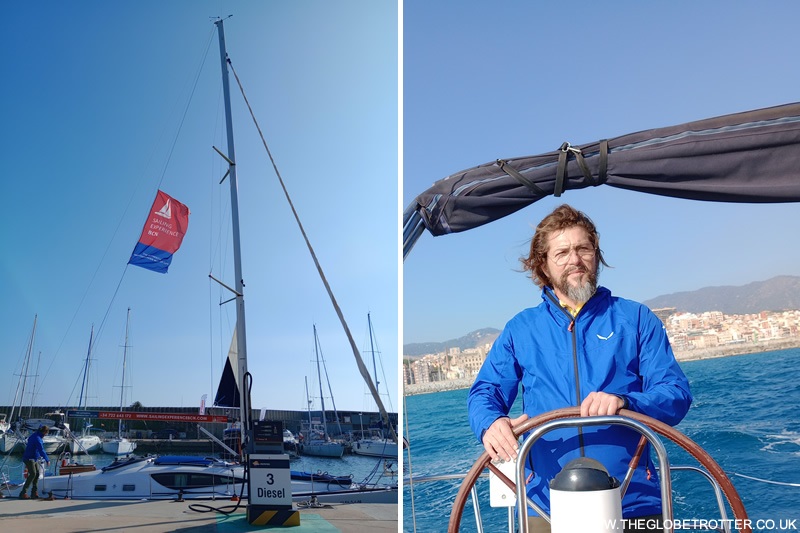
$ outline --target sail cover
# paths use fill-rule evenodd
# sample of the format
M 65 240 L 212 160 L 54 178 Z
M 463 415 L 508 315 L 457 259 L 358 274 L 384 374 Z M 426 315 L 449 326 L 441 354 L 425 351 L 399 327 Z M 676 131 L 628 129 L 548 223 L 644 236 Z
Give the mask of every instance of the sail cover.
M 707 119 L 675 126 L 653 129 L 578 146 L 562 145 L 558 150 L 540 155 L 493 161 L 446 177 L 418 196 L 404 212 L 404 258 L 425 228 L 435 236 L 465 231 L 499 219 L 550 195 L 559 196 L 565 191 L 604 184 L 630 190 L 687 199 L 728 202 L 771 203 L 800 201 L 800 102 Z
M 167 273 L 173 255 L 180 247 L 188 226 L 189 211 L 188 207 L 174 199 L 159 189 L 140 237 L 128 263 L 161 273 Z

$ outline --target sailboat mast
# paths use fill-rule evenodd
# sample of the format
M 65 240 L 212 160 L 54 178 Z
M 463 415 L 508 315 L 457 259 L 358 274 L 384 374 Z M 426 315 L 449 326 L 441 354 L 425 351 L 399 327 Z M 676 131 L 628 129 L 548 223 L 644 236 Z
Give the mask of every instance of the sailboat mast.
M 224 104 L 226 121 L 227 151 L 227 158 L 230 162 L 229 171 L 232 217 L 234 263 L 235 279 L 236 322 L 238 349 L 238 382 L 240 397 L 241 420 L 245 430 L 249 430 L 249 417 L 250 409 L 245 382 L 245 376 L 247 372 L 247 354 L 246 343 L 245 310 L 243 291 L 244 286 L 242 273 L 239 220 L 238 187 L 231 109 L 228 66 L 223 24 L 223 19 L 214 22 L 218 29 L 223 87 Z
M 125 341 L 123 354 L 122 371 L 122 375 L 120 399 L 120 412 L 123 411 L 125 379 L 126 365 L 127 351 L 129 339 L 130 308 L 127 308 L 127 314 L 125 336 Z M 118 424 L 118 436 L 122 438 L 122 421 L 120 420 Z
M 25 386 L 26 386 L 32 349 L 33 348 L 38 315 L 35 315 L 33 326 L 26 356 L 19 382 L 18 383 L 17 391 L 19 396 L 15 393 L 14 405 L 12 406 L 11 415 L 11 421 L 14 421 L 14 410 L 17 405 L 17 401 L 19 398 L 19 411 L 18 416 L 21 416 L 24 402 Z M 20 389 L 20 383 L 21 385 L 21 392 Z
M 315 345 L 315 350 L 316 360 L 318 375 L 320 394 L 322 413 L 322 420 L 325 430 L 326 438 L 328 435 L 327 424 L 327 420 L 325 408 L 323 389 L 321 377 L 320 361 L 319 357 L 317 332 L 315 324 L 313 326 Z
M 92 325 L 86 359 L 84 368 L 84 372 L 79 400 L 78 409 L 83 409 L 84 393 L 86 389 L 88 393 L 88 381 L 89 363 L 91 355 L 92 344 L 93 336 L 93 325 Z
M 370 344 L 372 356 L 373 367 L 375 379 L 374 378 L 375 384 L 376 393 L 379 398 L 379 388 L 378 390 L 379 383 L 376 363 L 374 346 L 373 341 L 373 333 L 371 321 L 371 315 L 372 314 L 368 313 L 368 324 L 370 340 Z
M 309 393 L 307 380 L 307 376 L 305 376 L 305 388 L 307 405 L 307 409 L 309 425 L 309 440 L 311 437 L 312 420 L 311 413 L 311 401 L 309 397 Z

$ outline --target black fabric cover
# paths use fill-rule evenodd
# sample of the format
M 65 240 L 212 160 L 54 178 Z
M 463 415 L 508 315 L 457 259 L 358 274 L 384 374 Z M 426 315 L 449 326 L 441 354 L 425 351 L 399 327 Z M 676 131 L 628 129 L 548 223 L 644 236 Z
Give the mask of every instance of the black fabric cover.
M 464 231 L 501 218 L 555 192 L 560 157 L 566 161 L 563 190 L 579 189 L 603 183 L 615 187 L 659 195 L 709 201 L 767 203 L 800 201 L 800 102 L 785 105 L 712 118 L 675 126 L 653 129 L 608 139 L 607 166 L 603 177 L 601 141 L 574 147 L 580 150 L 591 179 L 587 177 L 573 151 L 560 149 L 544 154 L 492 162 L 456 173 L 438 182 L 417 197 L 404 214 L 407 249 L 411 247 L 421 231 L 407 226 L 420 220 L 431 234 L 438 235 Z

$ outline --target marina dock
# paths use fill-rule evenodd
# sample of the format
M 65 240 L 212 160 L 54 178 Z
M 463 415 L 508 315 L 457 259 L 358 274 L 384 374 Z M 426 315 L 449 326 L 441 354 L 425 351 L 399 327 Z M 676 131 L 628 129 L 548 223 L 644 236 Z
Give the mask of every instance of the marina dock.
M 134 531 L 139 533 L 190 532 L 244 532 L 264 530 L 281 530 L 290 533 L 357 533 L 398 531 L 398 504 L 350 504 L 328 505 L 317 508 L 300 508 L 300 525 L 292 527 L 252 526 L 246 520 L 246 502 L 242 501 L 238 509 L 230 514 L 222 514 L 213 510 L 232 511 L 238 502 L 221 500 L 165 501 L 28 500 L 9 497 L 0 499 L 0 516 L 4 530 L 13 531 L 57 533 L 99 531 Z

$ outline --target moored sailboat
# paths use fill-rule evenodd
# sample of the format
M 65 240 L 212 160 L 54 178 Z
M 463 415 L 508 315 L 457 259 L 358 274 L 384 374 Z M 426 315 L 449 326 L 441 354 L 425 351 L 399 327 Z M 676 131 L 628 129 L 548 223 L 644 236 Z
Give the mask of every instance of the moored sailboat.
M 86 421 L 81 429 L 81 433 L 77 435 L 71 432 L 68 435 L 69 442 L 67 447 L 72 454 L 88 454 L 102 449 L 102 442 L 99 436 L 91 432 L 92 425 Z M 93 326 L 90 333 L 89 345 L 83 371 L 83 378 L 78 407 L 79 410 L 85 408 L 84 401 L 88 394 L 89 373 L 91 362 L 92 347 L 94 332 Z
M 300 448 L 301 454 L 325 457 L 336 457 L 341 458 L 344 453 L 344 445 L 331 439 L 328 431 L 322 379 L 322 372 L 320 364 L 319 341 L 317 333 L 316 324 L 313 328 L 314 336 L 315 356 L 319 385 L 321 408 L 321 415 L 322 419 L 320 423 L 313 423 L 311 416 L 311 400 L 308 395 L 308 387 L 306 378 L 306 393 L 308 405 L 308 422 L 303 429 L 303 438 Z
M 340 443 L 332 441 L 329 437 L 327 432 L 326 425 L 321 423 L 316 423 L 312 420 L 311 409 L 310 407 L 312 402 L 308 397 L 308 387 L 306 378 L 306 392 L 308 408 L 308 421 L 302 425 L 301 435 L 299 445 L 300 454 L 313 456 L 341 458 L 344 453 L 344 446 Z M 323 400 L 322 416 L 325 417 L 324 402 Z
M 117 436 L 104 439 L 102 443 L 102 449 L 104 453 L 120 456 L 128 455 L 134 452 L 136 448 L 136 443 L 124 437 L 122 431 L 122 422 L 120 419 L 119 423 Z M 128 308 L 127 315 L 125 337 L 125 342 L 123 350 L 122 372 L 120 398 L 120 411 L 123 411 L 124 402 L 125 379 L 127 360 L 127 353 L 129 338 L 130 312 L 130 308 Z
M 28 344 L 28 348 L 21 369 L 10 414 L 9 420 L 6 424 L 5 430 L 0 435 L 0 453 L 7 454 L 18 451 L 21 451 L 24 444 L 24 435 L 20 433 L 21 427 L 18 421 L 12 424 L 15 414 L 20 418 L 21 414 L 21 406 L 27 381 L 29 365 L 34 342 L 38 315 L 35 316 Z
M 28 437 L 32 431 L 36 431 L 42 424 L 50 427 L 50 433 L 44 437 L 44 448 L 47 453 L 55 453 L 62 449 L 65 443 L 64 430 L 68 430 L 69 426 L 63 423 L 63 415 L 59 412 L 47 413 L 44 418 L 33 418 L 23 419 L 22 414 L 22 406 L 28 381 L 38 316 L 35 316 L 33 326 L 15 395 L 10 417 L 12 421 L 10 427 L 0 437 L 0 453 L 6 454 L 15 453 L 21 453 L 24 449 Z
M 396 440 L 387 437 L 381 429 L 370 429 L 369 434 L 364 436 L 363 431 L 361 437 L 357 441 L 353 443 L 352 450 L 354 454 L 373 457 L 398 459 L 399 455 L 398 444 Z M 372 357 L 375 387 L 379 395 L 379 383 L 374 342 L 373 335 L 374 334 L 370 313 L 368 313 L 368 325 L 370 341 L 370 349 Z

